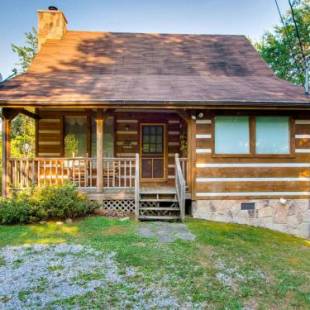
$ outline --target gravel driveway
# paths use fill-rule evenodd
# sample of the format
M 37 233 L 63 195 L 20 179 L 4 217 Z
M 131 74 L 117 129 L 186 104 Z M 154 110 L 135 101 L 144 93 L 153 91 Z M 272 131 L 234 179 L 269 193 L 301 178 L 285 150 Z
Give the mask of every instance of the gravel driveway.
M 107 289 L 107 293 L 114 294 L 115 308 L 128 308 L 142 309 L 167 308 L 172 309 L 191 308 L 191 305 L 180 304 L 177 299 L 170 294 L 168 289 L 159 283 L 146 285 L 138 271 L 131 267 L 118 266 L 113 252 L 108 253 L 100 252 L 85 246 L 68 244 L 48 245 L 34 244 L 36 245 L 8 246 L 0 250 L 0 309 L 35 309 L 46 307 L 61 309 L 66 308 L 65 303 L 69 298 L 80 296 L 101 289 Z M 117 286 L 117 291 L 113 292 L 113 287 Z M 140 277 L 139 281 L 134 280 Z M 130 296 L 127 295 L 130 290 Z

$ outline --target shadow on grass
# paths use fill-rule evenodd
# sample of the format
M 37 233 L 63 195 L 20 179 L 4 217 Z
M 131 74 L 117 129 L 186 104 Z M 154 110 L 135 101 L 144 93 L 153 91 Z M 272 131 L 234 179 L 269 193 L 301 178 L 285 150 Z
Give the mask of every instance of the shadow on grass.
M 188 224 L 192 230 L 201 240 L 214 246 L 233 243 L 237 241 L 241 243 L 245 242 L 253 245 L 265 243 L 271 243 L 275 244 L 303 246 L 310 247 L 310 241 L 302 238 L 297 237 L 284 233 L 278 232 L 265 228 L 229 223 L 216 222 L 203 220 L 189 219 Z
M 64 224 L 62 225 L 57 225 L 56 222 L 48 222 L 44 224 L 23 225 L 7 226 L 0 226 L 0 247 L 8 245 L 15 245 L 37 243 L 45 244 L 54 243 L 60 243 L 64 242 L 70 237 L 78 235 L 78 226 L 74 225 L 75 224 L 69 225 Z

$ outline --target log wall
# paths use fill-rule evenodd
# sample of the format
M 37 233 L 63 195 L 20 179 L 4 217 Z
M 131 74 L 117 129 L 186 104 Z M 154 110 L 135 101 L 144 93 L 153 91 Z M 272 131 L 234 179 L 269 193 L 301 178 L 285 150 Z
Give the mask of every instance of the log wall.
M 180 153 L 180 135 L 183 130 L 186 134 L 186 126 L 183 120 L 176 113 L 146 112 L 119 112 L 109 113 L 109 116 L 114 116 L 115 139 L 114 148 L 114 153 L 115 157 L 126 158 L 135 157 L 135 154 L 140 152 L 140 123 L 162 123 L 166 125 L 166 149 L 165 153 L 166 161 L 165 165 L 166 173 L 166 179 L 174 183 L 174 160 L 175 153 Z M 64 157 L 64 119 L 65 115 L 88 115 L 90 120 L 92 113 L 89 111 L 82 112 L 54 111 L 45 111 L 38 111 L 41 119 L 37 120 L 36 127 L 36 156 L 41 157 Z M 91 135 L 89 131 L 88 138 L 89 140 Z M 86 130 L 91 130 L 89 125 Z M 89 154 L 92 152 L 89 149 Z
M 166 167 L 167 171 L 166 175 L 168 180 L 174 180 L 175 173 L 174 166 L 175 158 L 174 160 L 175 153 L 180 153 L 180 136 L 184 123 L 178 115 L 174 113 L 148 113 L 142 112 L 140 113 L 129 112 L 125 113 L 115 113 L 115 126 L 116 138 L 115 153 L 117 157 L 133 157 L 135 154 L 140 152 L 140 124 L 145 123 L 149 124 L 156 123 L 162 123 L 166 125 Z
M 45 115 L 39 120 L 37 120 L 36 127 L 36 133 L 37 137 L 36 142 L 36 155 L 39 157 L 59 157 L 63 156 L 64 152 L 63 141 L 63 117 L 55 115 Z
M 290 197 L 301 198 L 310 197 L 310 116 L 301 117 L 300 114 L 292 117 L 291 128 L 291 137 L 292 153 L 288 155 L 264 155 L 238 156 L 230 155 L 221 156 L 213 154 L 214 138 L 214 116 L 207 117 L 203 119 L 197 119 L 194 124 L 196 128 L 196 133 L 195 138 L 196 144 L 195 157 L 196 155 L 195 170 L 195 191 L 194 196 L 196 200 L 225 199 L 270 198 L 285 197 Z

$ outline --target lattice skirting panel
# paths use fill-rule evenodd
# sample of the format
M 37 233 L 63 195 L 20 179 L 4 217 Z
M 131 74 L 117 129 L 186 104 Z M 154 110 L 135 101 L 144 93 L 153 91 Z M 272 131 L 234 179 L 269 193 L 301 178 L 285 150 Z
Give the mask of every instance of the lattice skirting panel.
M 148 201 L 142 201 L 144 202 L 140 202 L 140 209 L 139 214 L 142 216 L 178 216 L 180 213 L 179 207 L 177 202 L 168 202 Z M 156 207 L 156 210 L 151 209 Z M 171 208 L 171 210 L 168 209 Z
M 160 203 L 155 201 L 146 201 L 148 202 L 143 201 L 145 202 L 140 202 L 140 208 L 150 208 L 154 207 L 153 208 L 161 206 L 160 205 Z
M 102 203 L 102 209 L 109 211 L 114 211 L 122 213 L 134 213 L 135 209 L 135 201 L 133 200 L 103 200 Z

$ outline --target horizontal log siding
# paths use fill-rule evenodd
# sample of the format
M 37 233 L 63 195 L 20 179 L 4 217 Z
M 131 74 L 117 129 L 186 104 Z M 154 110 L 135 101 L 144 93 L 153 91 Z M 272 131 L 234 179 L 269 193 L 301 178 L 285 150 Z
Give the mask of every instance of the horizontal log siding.
M 137 118 L 135 114 L 129 113 L 119 113 L 115 115 L 115 153 L 117 157 L 134 157 L 136 153 L 139 153 L 139 123 Z
M 175 113 L 155 113 L 147 112 L 116 112 L 113 114 L 115 117 L 115 156 L 124 157 L 134 157 L 136 153 L 139 153 L 140 143 L 140 123 L 165 123 L 167 127 L 167 168 L 167 175 L 174 176 L 174 154 L 180 152 L 180 127 L 183 122 L 179 116 Z M 64 151 L 63 140 L 63 117 L 66 115 L 90 115 L 90 110 L 83 113 L 74 111 L 46 111 L 40 110 L 39 114 L 41 118 L 37 123 L 37 139 L 36 155 L 42 157 L 58 157 L 63 156 Z
M 173 183 L 175 174 L 174 167 L 174 159 L 175 153 L 180 153 L 180 129 L 182 121 L 176 114 L 162 113 L 163 114 L 148 112 L 150 113 L 118 112 L 115 115 L 116 132 L 115 147 L 115 152 L 117 156 L 124 157 L 122 156 L 130 157 L 131 154 L 139 153 L 140 147 L 140 123 L 162 123 L 166 124 L 167 132 L 166 138 L 167 140 L 167 153 L 168 153 L 166 166 L 168 183 Z
M 37 141 L 36 146 L 36 155 L 39 157 L 59 157 L 63 156 L 63 117 L 61 116 L 45 114 L 41 115 L 41 119 L 37 120 L 36 141 Z
M 295 147 L 295 152 L 290 156 L 276 157 L 278 156 L 265 156 L 261 157 L 257 156 L 249 157 L 236 156 L 226 157 L 213 156 L 208 150 L 212 151 L 214 142 L 212 118 L 196 121 L 196 133 L 195 137 L 196 147 L 195 190 L 194 197 L 199 200 L 212 199 L 244 199 L 285 197 L 304 198 L 310 195 L 310 117 L 295 117 L 295 121 L 293 121 L 293 144 Z M 243 181 L 239 178 L 246 178 Z M 211 178 L 216 178 L 213 182 Z

